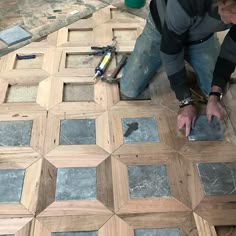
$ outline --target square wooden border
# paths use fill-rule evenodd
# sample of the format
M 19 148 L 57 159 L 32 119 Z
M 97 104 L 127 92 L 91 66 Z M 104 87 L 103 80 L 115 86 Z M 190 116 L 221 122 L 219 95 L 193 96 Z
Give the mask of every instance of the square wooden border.
M 22 108 L 24 111 L 26 107 L 30 107 L 31 106 L 33 110 L 37 110 L 42 111 L 49 108 L 49 100 L 51 97 L 50 91 L 51 87 L 50 78 L 44 80 L 41 78 L 36 78 L 30 78 L 29 80 L 20 82 L 21 81 L 17 82 L 12 78 L 6 79 L 8 80 L 0 79 L 0 107 L 4 109 L 8 109 L 6 108 L 12 109 L 14 108 L 18 109 Z M 34 85 L 38 85 L 36 101 L 34 102 L 12 102 L 6 103 L 5 100 L 6 98 L 9 85 L 16 85 L 23 86 Z
M 191 212 L 191 205 L 190 198 L 188 194 L 187 178 L 187 170 L 188 166 L 183 160 L 183 159 L 173 152 L 168 154 L 160 154 L 145 156 L 141 155 L 137 156 L 127 155 L 118 155 L 112 158 L 112 172 L 113 176 L 114 198 L 114 202 L 115 210 L 116 214 L 121 215 L 144 214 L 148 214 L 164 212 L 166 213 L 177 212 Z M 134 199 L 130 198 L 129 193 L 129 186 L 127 165 L 159 165 L 161 164 L 166 165 L 169 185 L 170 187 L 171 197 L 147 198 L 142 198 Z M 183 170 L 183 171 L 177 172 L 176 169 Z
M 101 31 L 100 26 L 107 23 L 111 23 L 118 24 L 120 21 L 120 24 L 126 24 L 128 23 L 135 24 L 139 27 L 142 27 L 144 24 L 144 19 L 141 18 L 130 14 L 131 13 L 123 12 L 132 16 L 132 18 L 112 18 L 112 11 L 113 9 L 119 11 L 120 11 L 120 9 L 113 7 L 115 6 L 110 5 L 106 7 L 95 12 L 94 12 L 92 16 L 86 19 L 82 19 L 66 27 L 65 27 L 58 31 L 58 34 L 57 47 L 71 47 L 92 46 L 89 43 L 85 42 L 69 42 L 68 39 L 68 34 L 69 30 L 89 29 L 93 28 L 94 30 L 94 37 L 93 41 L 95 46 L 97 45 L 104 46 L 104 43 L 108 42 L 107 41 L 106 36 L 104 37 L 104 33 Z M 100 35 L 97 38 L 96 35 Z
M 38 194 L 39 190 L 42 165 L 43 165 L 43 159 L 36 156 L 36 162 L 32 157 L 22 158 L 22 163 L 17 164 L 13 162 L 20 157 L 14 155 L 15 159 L 11 160 L 9 157 L 9 162 L 2 166 L 0 164 L 0 169 L 24 169 L 25 171 L 22 189 L 21 197 L 18 203 L 0 203 L 0 218 L 17 217 L 28 217 L 32 216 L 36 213 L 38 206 L 38 202 L 39 196 Z
M 47 123 L 46 116 L 47 115 L 46 111 L 28 111 L 23 112 L 16 109 L 11 109 L 7 114 L 1 113 L 0 114 L 0 121 L 21 121 L 32 120 L 33 122 L 31 135 L 30 146 L 17 147 L 13 146 L 5 146 L 0 147 L 1 154 L 2 153 L 23 153 L 21 152 L 29 153 L 33 153 L 37 152 L 42 154 L 44 149 L 44 143 L 45 133 L 46 121 Z M 30 110 L 30 106 L 29 109 Z
M 123 107 L 113 106 L 109 111 L 110 129 L 112 140 L 112 151 L 116 154 L 130 154 L 134 153 L 138 154 L 163 152 L 168 153 L 172 152 L 181 148 L 186 144 L 187 140 L 183 135 L 178 135 L 175 122 L 176 122 L 176 115 L 168 110 L 163 109 L 157 106 L 156 107 L 150 106 L 135 106 Z M 124 144 L 123 137 L 122 118 L 144 118 L 146 117 L 152 117 L 156 118 L 158 131 L 159 131 L 160 142 L 141 142 L 128 144 Z
M 110 147 L 109 124 L 107 111 L 103 113 L 99 111 L 101 110 L 95 111 L 90 111 L 85 114 L 84 112 L 80 113 L 76 111 L 76 106 L 72 106 L 72 110 L 59 110 L 53 109 L 55 110 L 49 112 L 48 116 L 46 136 L 45 141 L 45 149 L 46 157 L 53 156 L 59 157 L 72 156 L 84 155 L 89 156 L 95 156 L 103 158 L 108 156 L 111 151 Z M 96 144 L 80 145 L 59 145 L 60 125 L 60 120 L 68 120 L 71 119 L 95 119 L 96 129 Z
M 13 52 L 8 54 L 4 59 L 3 65 L 2 66 L 2 70 L 1 77 L 5 79 L 14 79 L 15 83 L 22 83 L 26 81 L 26 82 L 30 79 L 44 79 L 48 77 L 52 74 L 53 64 L 53 63 L 55 56 L 55 49 L 53 48 L 36 48 L 25 47 L 27 48 L 22 48 Z M 15 62 L 16 58 L 16 54 L 27 54 L 25 55 L 32 54 L 44 54 L 43 62 L 42 67 L 41 69 L 14 69 Z
M 99 111 L 104 112 L 110 101 L 107 96 L 107 92 L 108 86 L 107 84 L 100 81 L 96 82 L 92 81 L 90 77 L 50 77 L 41 83 L 39 88 L 42 95 L 39 97 L 43 99 L 39 102 L 46 108 L 54 110 L 54 109 L 63 111 L 64 110 L 71 110 L 76 109 L 80 111 L 89 111 L 87 110 L 95 111 Z M 81 85 L 81 86 L 85 85 L 89 85 L 94 86 L 94 101 L 86 101 L 68 102 L 64 102 L 63 99 L 64 86 L 66 83 L 73 84 Z M 44 91 L 48 91 L 49 96 L 47 101 L 43 96 L 46 92 Z
M 190 188 L 189 191 L 193 200 L 193 206 L 194 212 L 204 219 L 207 222 L 211 225 L 234 225 L 236 221 L 236 206 L 235 202 L 236 200 L 236 195 L 212 196 L 206 196 L 203 190 L 203 185 L 202 187 L 201 181 L 196 165 L 198 163 L 236 163 L 236 159 L 235 155 L 236 147 L 228 145 L 229 146 L 224 146 L 224 149 L 219 145 L 213 149 L 209 146 L 207 150 L 202 151 L 202 153 L 195 154 L 191 153 L 182 153 L 183 157 L 188 160 L 192 163 L 189 167 L 189 182 L 188 184 Z
M 46 161 L 48 166 L 53 169 L 50 174 L 45 171 L 43 182 L 45 183 L 40 194 L 41 198 L 48 197 L 47 193 L 50 192 L 52 198 L 54 198 L 50 205 L 37 216 L 37 220 L 47 228 L 51 232 L 55 232 L 65 230 L 69 230 L 73 231 L 78 230 L 98 230 L 113 214 L 112 210 L 113 208 L 113 198 L 111 166 L 111 158 L 107 158 L 106 160 L 94 160 L 89 163 L 86 159 L 72 159 L 68 158 L 66 163 L 59 160 L 52 160 L 53 165 Z M 56 168 L 62 168 L 64 167 L 69 167 L 73 168 L 84 167 L 96 167 L 97 173 L 97 200 L 77 200 L 59 201 L 55 201 L 56 181 Z M 54 182 L 50 185 L 46 184 L 46 180 L 51 178 Z M 36 226 L 36 234 L 37 232 L 37 224 Z
M 35 220 L 31 218 L 17 218 L 1 219 L 0 217 L 0 234 L 13 234 L 16 236 L 29 236 L 33 235 L 34 222 Z

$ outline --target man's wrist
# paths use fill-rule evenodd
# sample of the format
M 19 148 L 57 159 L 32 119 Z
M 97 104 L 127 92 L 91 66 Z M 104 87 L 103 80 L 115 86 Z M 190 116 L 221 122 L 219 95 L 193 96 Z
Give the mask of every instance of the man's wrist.
M 186 106 L 193 105 L 194 105 L 194 99 L 192 97 L 188 97 L 184 99 L 179 101 L 179 107 L 182 108 Z
M 211 89 L 212 92 L 217 92 L 222 93 L 223 92 L 221 87 L 214 85 L 213 85 Z

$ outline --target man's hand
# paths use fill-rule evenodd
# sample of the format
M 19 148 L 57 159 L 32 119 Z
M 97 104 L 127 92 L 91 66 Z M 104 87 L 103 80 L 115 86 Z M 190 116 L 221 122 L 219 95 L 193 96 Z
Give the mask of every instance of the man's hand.
M 190 129 L 194 127 L 194 123 L 197 115 L 197 112 L 195 106 L 191 105 L 189 105 L 182 108 L 180 108 L 177 119 L 177 125 L 178 129 L 183 129 L 185 127 L 186 138 L 190 133 Z
M 212 116 L 214 116 L 218 118 L 218 120 L 222 120 L 224 116 L 223 108 L 222 107 L 217 97 L 215 96 L 210 96 L 208 100 L 207 108 L 206 112 L 208 121 L 210 124 Z

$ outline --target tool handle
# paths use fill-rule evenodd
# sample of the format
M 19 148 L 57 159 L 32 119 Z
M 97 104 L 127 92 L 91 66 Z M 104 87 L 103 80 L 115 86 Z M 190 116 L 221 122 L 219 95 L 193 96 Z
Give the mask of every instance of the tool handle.
M 36 55 L 22 55 L 16 54 L 17 59 L 19 60 L 23 60 L 32 59 L 36 58 Z
M 112 73 L 110 77 L 115 78 L 116 78 L 116 77 L 122 68 L 126 63 L 128 56 L 127 55 L 123 55 L 122 59 L 120 61 L 115 69 Z

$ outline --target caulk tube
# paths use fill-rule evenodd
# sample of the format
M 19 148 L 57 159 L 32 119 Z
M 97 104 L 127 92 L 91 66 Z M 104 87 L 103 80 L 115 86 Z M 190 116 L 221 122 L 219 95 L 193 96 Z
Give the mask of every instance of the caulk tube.
M 110 51 L 108 51 L 103 57 L 101 61 L 97 67 L 95 69 L 95 74 L 94 79 L 98 76 L 99 76 L 103 75 L 110 62 L 112 58 L 112 52 Z

